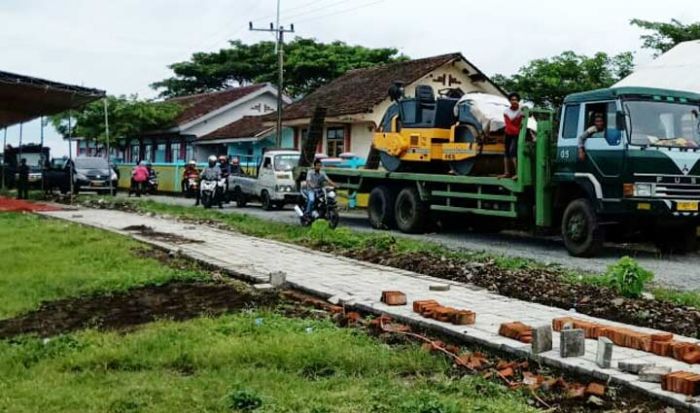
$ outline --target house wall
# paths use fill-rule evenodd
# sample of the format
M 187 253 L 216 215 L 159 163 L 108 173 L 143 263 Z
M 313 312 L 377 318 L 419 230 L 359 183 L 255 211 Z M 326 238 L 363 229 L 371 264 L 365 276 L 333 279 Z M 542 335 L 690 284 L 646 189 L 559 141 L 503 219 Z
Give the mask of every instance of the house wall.
M 351 125 L 351 146 L 350 151 L 360 157 L 365 158 L 368 156 L 371 146 L 373 131 L 369 128 L 373 128 L 373 124 L 364 122 L 362 123 L 355 123 Z
M 247 142 L 231 143 L 227 144 L 227 152 L 230 157 L 239 157 L 243 163 L 244 160 L 258 160 L 262 157 L 263 149 L 275 147 L 275 134 L 273 133 L 260 140 L 253 142 Z M 282 148 L 294 148 L 294 132 L 292 128 L 284 128 L 282 136 Z
M 245 116 L 258 116 L 274 112 L 277 107 L 276 98 L 273 94 L 269 92 L 242 102 L 206 120 L 187 127 L 182 129 L 181 133 L 189 135 L 194 135 L 198 137 L 203 136 L 240 119 Z

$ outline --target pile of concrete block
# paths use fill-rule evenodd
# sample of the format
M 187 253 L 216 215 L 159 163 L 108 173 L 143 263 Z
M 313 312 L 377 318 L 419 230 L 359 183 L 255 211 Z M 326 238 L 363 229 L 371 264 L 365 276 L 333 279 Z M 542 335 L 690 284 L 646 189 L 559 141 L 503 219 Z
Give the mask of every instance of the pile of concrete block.
M 510 338 L 520 341 L 524 343 L 532 343 L 533 331 L 532 327 L 517 321 L 514 322 L 504 323 L 500 325 L 499 331 L 499 335 Z

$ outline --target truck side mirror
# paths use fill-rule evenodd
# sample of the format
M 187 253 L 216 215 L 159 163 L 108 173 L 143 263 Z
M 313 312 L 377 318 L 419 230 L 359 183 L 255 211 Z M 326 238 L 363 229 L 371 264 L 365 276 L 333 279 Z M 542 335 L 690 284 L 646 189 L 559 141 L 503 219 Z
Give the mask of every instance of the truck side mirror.
M 626 129 L 626 117 L 625 113 L 621 111 L 617 111 L 616 114 L 616 128 L 618 131 L 622 131 Z

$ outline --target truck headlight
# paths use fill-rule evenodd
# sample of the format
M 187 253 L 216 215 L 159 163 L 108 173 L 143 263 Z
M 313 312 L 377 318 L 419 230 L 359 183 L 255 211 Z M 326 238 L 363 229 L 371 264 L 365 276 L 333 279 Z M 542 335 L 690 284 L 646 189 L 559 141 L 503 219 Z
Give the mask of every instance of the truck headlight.
M 81 173 L 77 172 L 75 173 L 75 177 L 79 180 L 87 181 L 88 180 L 87 176 Z
M 638 184 L 640 183 L 634 185 L 634 196 L 637 197 L 650 197 L 654 196 L 653 184 Z

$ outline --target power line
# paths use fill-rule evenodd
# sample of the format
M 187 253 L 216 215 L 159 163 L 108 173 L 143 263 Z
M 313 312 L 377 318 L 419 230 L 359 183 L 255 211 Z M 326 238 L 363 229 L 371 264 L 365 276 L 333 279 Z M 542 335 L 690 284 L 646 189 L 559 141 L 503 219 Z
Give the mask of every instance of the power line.
M 342 14 L 347 13 L 377 4 L 386 1 L 384 0 L 378 0 L 358 6 L 342 10 L 335 11 L 330 13 L 307 17 L 297 21 L 297 23 L 301 22 L 305 22 L 321 18 Z

